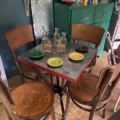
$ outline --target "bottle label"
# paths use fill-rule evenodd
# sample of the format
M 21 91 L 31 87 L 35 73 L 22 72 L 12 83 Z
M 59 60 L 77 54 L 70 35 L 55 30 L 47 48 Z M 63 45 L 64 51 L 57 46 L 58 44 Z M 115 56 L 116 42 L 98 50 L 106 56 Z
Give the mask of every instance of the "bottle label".
M 55 39 L 54 44 L 57 44 L 61 41 L 59 39 Z
M 43 46 L 43 50 L 51 50 L 51 45 L 47 44 L 44 44 Z
M 61 45 L 58 45 L 57 49 L 58 53 L 60 50 L 61 52 L 65 50 L 65 45 L 64 44 L 60 44 Z

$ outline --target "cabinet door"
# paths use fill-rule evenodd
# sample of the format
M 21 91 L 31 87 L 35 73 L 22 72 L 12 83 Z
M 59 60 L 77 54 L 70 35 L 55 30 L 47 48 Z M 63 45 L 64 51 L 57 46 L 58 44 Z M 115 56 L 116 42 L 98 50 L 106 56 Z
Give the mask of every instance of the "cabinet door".
M 59 31 L 62 32 L 67 32 L 67 38 L 69 38 L 69 29 L 70 31 L 69 26 L 70 28 L 69 23 L 69 9 L 70 7 L 69 6 L 57 3 L 54 3 L 54 27 L 60 28 L 59 29 Z
M 95 23 L 103 21 L 110 20 L 112 13 L 113 8 L 113 4 L 109 5 L 105 6 L 107 5 L 99 6 L 97 6 L 96 9 L 95 14 L 94 23 Z
M 71 18 L 71 23 L 79 23 L 88 24 L 92 24 L 93 22 L 94 17 L 95 7 L 87 7 L 89 8 L 86 7 L 82 8 L 72 9 Z
M 93 25 L 96 26 L 106 29 L 105 30 L 105 32 L 101 41 L 100 45 L 98 47 L 98 52 L 97 54 L 100 58 L 101 56 L 104 48 L 106 37 L 105 35 L 108 29 L 109 25 L 109 22 L 111 21 L 106 21 L 99 23 Z

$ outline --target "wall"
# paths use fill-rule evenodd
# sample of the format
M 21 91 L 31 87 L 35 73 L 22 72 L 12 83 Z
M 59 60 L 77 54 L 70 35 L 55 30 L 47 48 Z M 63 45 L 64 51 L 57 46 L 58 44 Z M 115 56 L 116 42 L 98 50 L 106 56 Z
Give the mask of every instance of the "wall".
M 32 25 L 32 21 L 31 17 L 26 17 L 24 9 L 24 0 L 0 0 L 0 53 L 3 63 L 4 68 L 6 73 L 7 78 L 9 78 L 18 74 L 18 70 L 14 62 L 11 52 L 4 36 L 5 33 L 10 30 L 18 26 L 21 26 L 22 25 L 31 23 Z M 26 46 L 23 47 L 16 53 L 20 54 L 18 53 L 24 51 L 29 48 Z

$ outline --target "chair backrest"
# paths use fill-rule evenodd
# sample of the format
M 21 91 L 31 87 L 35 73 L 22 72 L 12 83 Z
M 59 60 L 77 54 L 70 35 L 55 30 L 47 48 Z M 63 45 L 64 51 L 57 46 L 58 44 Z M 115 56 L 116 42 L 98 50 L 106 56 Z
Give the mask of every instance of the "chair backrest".
M 1 74 L 2 74 L 0 70 L 0 99 L 1 99 L 3 104 L 4 104 L 6 112 L 7 112 L 8 116 L 10 116 L 12 120 L 19 120 L 19 117 L 13 113 L 14 111 L 12 107 L 13 104 L 14 106 L 14 102 L 10 94 L 10 92 L 6 86 L 3 82 L 1 78 Z
M 120 62 L 119 64 L 114 65 L 110 67 L 107 67 L 101 70 L 98 82 L 96 86 L 96 88 L 100 89 L 99 90 L 99 94 L 98 92 L 100 98 L 102 98 L 103 95 L 107 87 L 109 87 L 111 89 L 111 93 L 114 88 L 120 77 L 120 68 L 119 70 L 120 66 Z
M 11 51 L 14 52 L 16 49 L 25 44 L 33 41 L 34 39 L 32 28 L 33 27 L 29 24 L 27 25 L 20 26 L 11 30 L 6 33 L 5 32 L 5 37 L 7 41 Z
M 96 45 L 97 47 L 99 45 L 103 36 L 105 30 L 102 28 L 90 25 L 80 24 L 72 24 L 72 31 L 71 35 L 72 33 L 71 38 L 73 40 L 80 40 L 92 43 Z

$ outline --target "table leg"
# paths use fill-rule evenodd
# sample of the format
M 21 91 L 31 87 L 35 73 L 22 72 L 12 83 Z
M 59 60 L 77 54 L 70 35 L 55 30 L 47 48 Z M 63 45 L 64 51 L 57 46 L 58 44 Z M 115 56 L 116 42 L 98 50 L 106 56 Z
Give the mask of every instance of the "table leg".
M 57 85 L 60 86 L 59 81 L 59 77 L 56 77 L 57 81 Z
M 54 86 L 49 83 L 49 82 L 43 75 L 40 71 L 41 70 L 37 70 L 39 69 L 33 67 L 33 68 L 40 76 L 51 88 L 54 92 Z
M 63 101 L 62 96 L 60 96 L 60 101 L 62 113 L 62 120 L 65 120 L 65 113 Z
M 61 92 L 64 92 L 67 87 L 68 86 L 70 82 L 68 81 L 66 81 L 65 85 L 63 87 Z
M 67 80 L 63 87 L 60 86 L 59 81 L 59 77 L 56 77 L 57 82 L 58 83 L 54 85 L 54 86 L 49 83 L 49 82 L 42 74 L 38 69 L 33 67 L 34 69 L 46 83 L 53 89 L 56 94 L 57 92 L 60 97 L 60 102 L 62 113 L 62 120 L 65 120 L 65 112 L 64 108 L 63 99 L 62 100 L 63 93 L 66 89 L 68 85 L 70 82 L 68 81 Z
M 65 120 L 65 115 L 67 114 L 65 112 L 63 103 L 62 96 L 60 96 L 60 104 L 61 104 L 61 109 L 62 109 L 62 120 Z M 66 88 L 69 85 L 70 82 L 69 81 L 66 82 L 65 85 L 63 86 L 61 93 L 63 93 L 65 90 Z M 63 94 L 62 95 L 63 95 Z
M 65 86 L 64 84 L 63 88 L 59 86 L 59 81 L 58 83 L 57 81 L 58 84 L 56 85 L 55 86 L 55 93 L 58 93 L 60 97 L 60 101 L 62 113 L 62 120 L 65 120 L 65 114 L 66 116 L 64 108 L 63 99 L 62 100 L 63 93 L 68 85 L 69 83 L 69 81 L 66 81 Z M 59 80 L 58 77 L 57 80 Z

